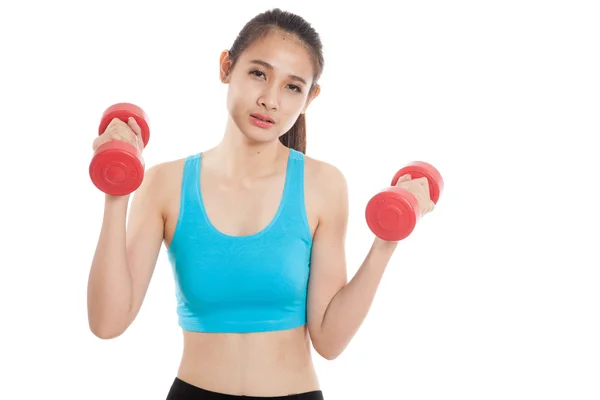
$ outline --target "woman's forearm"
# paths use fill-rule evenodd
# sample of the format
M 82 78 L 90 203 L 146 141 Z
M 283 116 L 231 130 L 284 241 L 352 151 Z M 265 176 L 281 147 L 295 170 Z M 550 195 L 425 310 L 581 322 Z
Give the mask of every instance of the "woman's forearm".
M 99 337 L 109 338 L 120 334 L 127 321 L 132 301 L 132 281 L 127 264 L 126 247 L 126 220 L 129 195 L 122 198 L 113 198 L 108 195 L 105 204 L 104 216 L 100 235 L 91 266 L 88 283 L 88 317 L 91 330 Z
M 321 344 L 328 359 L 336 358 L 347 346 L 356 333 L 363 322 L 370 308 L 386 268 L 397 246 L 397 242 L 387 242 L 376 239 L 361 266 L 350 282 L 339 291 L 332 299 L 325 313 L 321 327 Z

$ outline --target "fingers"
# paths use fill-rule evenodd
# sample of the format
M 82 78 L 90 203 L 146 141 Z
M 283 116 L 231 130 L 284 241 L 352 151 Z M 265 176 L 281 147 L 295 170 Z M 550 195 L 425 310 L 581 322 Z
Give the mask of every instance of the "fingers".
M 421 177 L 413 179 L 410 174 L 404 174 L 398 180 L 395 186 L 401 186 L 412 193 L 417 199 L 419 203 L 421 215 L 424 215 L 432 211 L 435 207 L 435 203 L 431 200 L 430 193 L 429 182 L 427 178 Z
M 137 135 L 141 138 L 141 128 L 138 124 L 135 118 L 131 117 L 129 117 L 127 124 L 134 132 Z
M 428 193 L 429 193 L 429 182 L 427 178 L 423 177 L 421 178 L 415 179 L 416 182 Z
M 425 196 L 416 196 L 418 200 L 419 203 L 420 215 L 423 216 L 433 211 L 435 207 L 435 203 L 431 200 L 428 198 L 423 197 Z
M 120 140 L 131 144 L 141 150 L 143 147 L 143 142 L 141 139 L 141 130 L 135 119 L 132 118 L 126 123 L 118 118 L 113 118 L 102 135 L 101 135 L 94 141 L 93 146 L 94 150 L 103 143 L 114 140 Z
M 112 119 L 106 129 L 107 131 L 113 129 L 117 128 L 116 127 L 121 125 L 121 127 L 124 123 L 122 120 L 116 117 Z
M 432 201 L 430 199 L 427 203 L 428 205 L 427 209 L 427 213 L 428 213 L 434 210 L 435 206 L 435 203 Z
M 132 117 L 129 117 L 127 124 L 135 134 L 136 138 L 136 145 L 139 149 L 143 149 L 144 145 L 142 136 L 142 132 L 141 128 L 138 124 L 136 119 Z

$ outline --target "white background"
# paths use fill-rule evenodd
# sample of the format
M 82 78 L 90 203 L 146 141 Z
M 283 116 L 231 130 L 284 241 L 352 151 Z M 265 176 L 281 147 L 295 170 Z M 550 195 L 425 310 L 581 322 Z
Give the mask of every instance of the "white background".
M 321 83 L 323 92 L 308 111 L 308 155 L 333 163 L 344 172 L 350 187 L 350 215 L 347 251 L 350 277 L 355 273 L 373 240 L 363 217 L 367 199 L 388 184 L 395 171 L 411 159 L 433 162 L 445 177 L 446 189 L 437 207 L 399 247 L 385 275 L 368 318 L 346 352 L 333 362 L 314 357 L 326 399 L 600 399 L 600 278 L 598 188 L 598 135 L 600 102 L 599 13 L 589 1 L 454 1 L 341 3 L 298 1 L 226 1 L 222 3 L 122 1 L 71 2 L 57 1 L 3 2 L 0 8 L 0 157 L 2 180 L 2 217 L 0 367 L 0 399 L 62 398 L 93 399 L 164 399 L 177 370 L 183 340 L 176 322 L 174 286 L 164 248 L 140 316 L 122 337 L 109 341 L 98 340 L 88 330 L 86 312 L 87 277 L 102 218 L 103 195 L 94 188 L 88 176 L 91 147 L 103 109 L 118 101 L 139 103 L 150 116 L 152 138 L 144 154 L 148 166 L 207 149 L 219 141 L 224 130 L 226 88 L 218 80 L 219 51 L 229 47 L 246 21 L 274 5 L 299 14 L 315 25 L 325 44 L 326 67 Z

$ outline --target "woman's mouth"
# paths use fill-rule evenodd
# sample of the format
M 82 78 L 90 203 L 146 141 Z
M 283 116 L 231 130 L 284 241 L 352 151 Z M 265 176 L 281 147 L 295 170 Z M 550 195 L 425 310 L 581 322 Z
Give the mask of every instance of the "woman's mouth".
M 256 126 L 263 128 L 267 128 L 271 127 L 274 123 L 273 119 L 267 116 L 260 114 L 251 114 L 250 117 L 250 122 Z

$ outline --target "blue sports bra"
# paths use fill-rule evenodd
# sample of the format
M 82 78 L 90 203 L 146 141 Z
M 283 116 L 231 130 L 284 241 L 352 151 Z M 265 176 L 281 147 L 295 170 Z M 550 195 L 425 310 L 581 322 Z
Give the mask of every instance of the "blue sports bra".
M 184 330 L 202 332 L 241 333 L 291 329 L 307 323 L 306 306 L 312 240 L 304 201 L 304 154 L 290 148 L 283 194 L 276 215 L 267 227 L 258 233 L 246 236 L 230 236 L 218 231 L 211 223 L 204 208 L 200 186 L 201 153 L 187 157 L 184 164 L 179 215 L 174 234 L 168 253 L 175 281 L 178 319 L 179 324 Z

